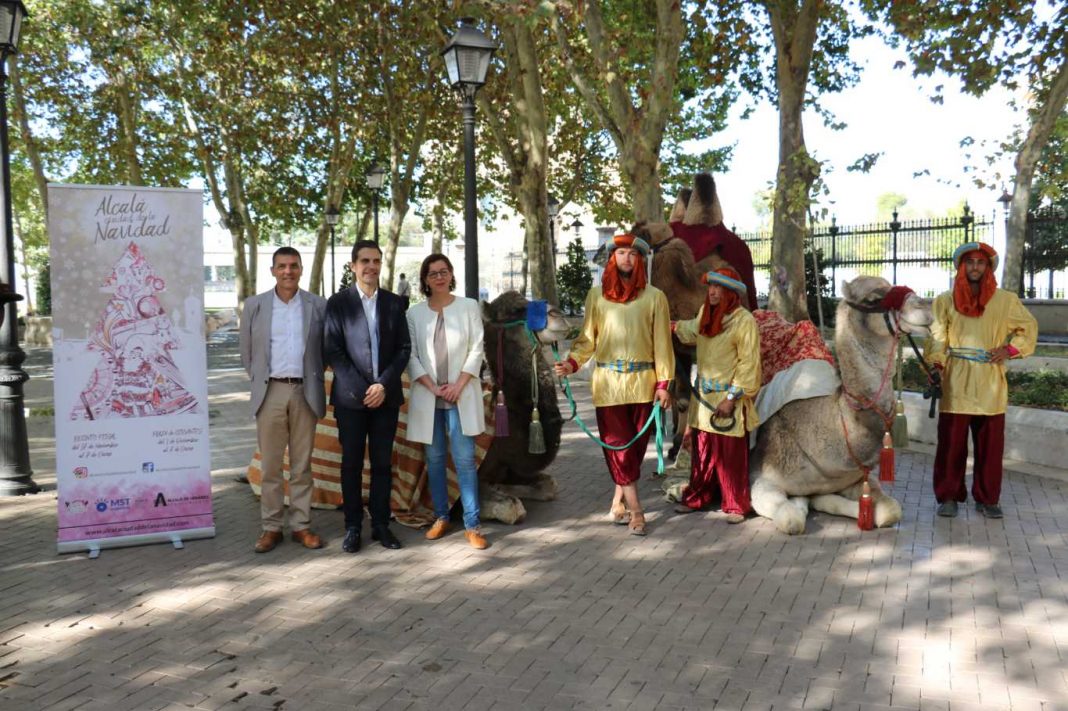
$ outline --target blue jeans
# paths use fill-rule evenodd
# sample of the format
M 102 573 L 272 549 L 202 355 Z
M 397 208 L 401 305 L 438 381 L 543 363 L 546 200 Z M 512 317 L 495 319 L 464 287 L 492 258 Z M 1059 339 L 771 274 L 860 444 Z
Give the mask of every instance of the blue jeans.
M 462 433 L 459 413 L 457 408 L 435 409 L 433 442 L 426 449 L 429 485 L 436 518 L 448 519 L 449 510 L 447 486 L 446 457 L 446 437 L 457 474 L 461 499 L 464 511 L 464 524 L 466 529 L 474 529 L 480 526 L 477 470 L 475 463 L 475 438 Z

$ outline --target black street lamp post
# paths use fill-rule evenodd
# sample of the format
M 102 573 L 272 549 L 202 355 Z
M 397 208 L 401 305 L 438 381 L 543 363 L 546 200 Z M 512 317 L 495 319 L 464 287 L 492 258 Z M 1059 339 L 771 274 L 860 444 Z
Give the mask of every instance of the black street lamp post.
M 547 199 L 547 211 L 549 219 L 550 233 L 550 242 L 554 267 L 556 267 L 557 253 L 557 248 L 555 240 L 555 223 L 560 208 L 560 204 L 553 194 L 549 193 Z
M 0 149 L 2 153 L 2 178 L 4 198 L 4 238 L 0 244 L 4 269 L 2 291 L 0 296 L 3 312 L 0 327 L 0 494 L 5 496 L 35 493 L 40 489 L 33 480 L 30 464 L 24 407 L 23 384 L 29 377 L 21 368 L 26 353 L 19 347 L 17 310 L 14 303 L 22 298 L 14 292 L 15 277 L 12 203 L 9 146 L 7 123 L 7 59 L 16 53 L 22 22 L 28 12 L 20 0 L 0 0 Z
M 570 226 L 574 231 L 576 239 L 580 238 L 580 230 L 584 225 L 577 216 Z
M 372 190 L 373 200 L 372 206 L 374 223 L 374 240 L 377 245 L 379 242 L 379 191 L 383 187 L 386 173 L 385 169 L 380 166 L 376 163 L 373 163 L 366 173 L 365 176 L 367 187 Z
M 1003 185 L 1003 190 L 1002 195 L 996 200 L 1002 205 L 1004 222 L 1006 250 L 1007 250 L 1009 238 L 1009 221 L 1011 205 L 1013 197 Z M 1024 296 L 1024 289 L 1025 259 L 1021 259 L 1020 270 L 1020 281 L 1019 296 Z
M 335 234 L 335 228 L 339 221 L 340 217 L 340 213 L 334 206 L 330 206 L 325 213 L 325 220 L 330 229 L 330 247 L 331 267 L 332 293 L 336 293 L 337 289 L 336 274 Z
M 462 18 L 460 27 L 442 51 L 450 85 L 459 92 L 462 102 L 464 133 L 465 165 L 464 196 L 465 230 L 465 296 L 478 300 L 479 296 L 479 280 L 475 164 L 475 97 L 478 89 L 485 84 L 490 60 L 497 46 L 474 27 L 474 18 Z

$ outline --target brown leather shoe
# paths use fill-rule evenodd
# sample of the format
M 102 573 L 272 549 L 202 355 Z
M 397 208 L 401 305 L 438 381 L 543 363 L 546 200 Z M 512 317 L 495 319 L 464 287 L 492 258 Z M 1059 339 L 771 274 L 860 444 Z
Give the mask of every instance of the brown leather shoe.
M 464 534 L 466 539 L 472 547 L 481 550 L 483 550 L 489 547 L 489 543 L 482 534 L 480 529 L 467 529 Z
M 256 553 L 265 553 L 274 549 L 283 539 L 283 535 L 281 531 L 268 531 L 264 530 L 261 534 L 256 543 L 254 549 Z
M 303 545 L 306 549 L 318 549 L 323 547 L 323 543 L 321 537 L 316 534 L 309 529 L 302 529 L 304 530 L 292 531 L 291 536 L 292 540 Z
M 437 540 L 443 537 L 448 531 L 451 523 L 446 519 L 438 518 L 430 528 L 425 535 L 426 540 Z

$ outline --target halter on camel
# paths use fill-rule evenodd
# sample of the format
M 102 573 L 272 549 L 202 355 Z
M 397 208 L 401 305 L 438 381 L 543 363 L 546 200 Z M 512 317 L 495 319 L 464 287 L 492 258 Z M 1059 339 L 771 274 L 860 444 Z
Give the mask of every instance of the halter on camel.
M 548 312 L 548 303 L 542 299 L 528 302 L 524 319 L 505 322 L 490 322 L 499 327 L 497 338 L 497 392 L 495 408 L 495 436 L 502 437 L 510 436 L 507 411 L 504 395 L 504 370 L 503 341 L 505 329 L 522 326 L 531 344 L 531 380 L 532 408 L 528 447 L 528 452 L 532 454 L 542 454 L 547 451 L 538 407 L 539 401 L 539 387 L 537 365 L 538 351 L 541 343 L 537 333 L 547 328 Z
M 903 421 L 903 407 L 891 408 L 891 413 L 884 413 L 878 405 L 878 401 L 889 381 L 889 376 L 897 356 L 899 389 L 900 391 L 902 358 L 900 344 L 900 313 L 907 299 L 915 293 L 910 288 L 903 286 L 894 286 L 885 292 L 873 292 L 873 297 L 861 302 L 846 301 L 847 306 L 863 313 L 882 313 L 889 333 L 898 346 L 892 349 L 878 389 L 872 398 L 864 398 L 849 392 L 843 383 L 841 387 L 845 402 L 853 411 L 871 410 L 882 419 L 885 429 L 880 457 L 879 479 L 883 482 L 892 482 L 894 478 L 894 439 L 890 433 L 899 419 L 907 434 L 907 426 Z M 936 379 L 938 374 L 928 366 L 910 333 L 905 332 L 916 357 L 927 374 L 931 385 L 924 397 L 931 397 L 932 401 L 930 416 L 934 416 L 935 402 L 941 393 L 940 381 Z M 848 454 L 863 474 L 865 481 L 872 468 L 860 461 L 852 449 L 845 417 L 839 409 L 841 424 Z
M 914 292 L 906 286 L 896 286 L 884 293 L 875 292 L 876 298 L 857 303 L 846 300 L 846 304 L 855 310 L 866 313 L 882 313 L 888 330 L 891 336 L 898 340 L 899 346 L 898 350 L 899 372 L 901 367 L 900 338 L 900 310 L 908 296 Z M 928 386 L 923 393 L 923 398 L 931 400 L 929 418 L 935 418 L 937 400 L 942 397 L 941 374 L 926 362 L 911 333 L 904 331 L 914 355 L 928 379 Z M 899 391 L 900 389 L 900 371 L 899 373 Z
M 732 430 L 736 423 L 736 418 L 733 412 L 725 425 L 717 425 L 716 420 L 717 412 L 717 408 L 706 401 L 700 394 L 699 382 L 695 380 L 691 385 L 691 390 L 694 396 L 700 404 L 712 411 L 712 416 L 709 423 L 716 432 L 728 432 Z

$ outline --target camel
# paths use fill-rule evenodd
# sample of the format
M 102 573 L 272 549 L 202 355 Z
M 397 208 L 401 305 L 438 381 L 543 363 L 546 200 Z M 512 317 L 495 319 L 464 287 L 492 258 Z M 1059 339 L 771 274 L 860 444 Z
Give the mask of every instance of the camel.
M 833 395 L 790 402 L 758 429 L 757 444 L 750 461 L 753 506 L 757 514 L 773 519 L 781 532 L 795 534 L 803 532 L 809 507 L 832 514 L 856 517 L 861 480 L 858 466 L 849 458 L 837 408 L 841 408 L 850 435 L 849 442 L 858 460 L 869 467 L 878 456 L 885 425 L 880 416 L 870 411 L 856 412 L 845 406 L 841 387 Z M 897 342 L 885 325 L 883 314 L 862 312 L 855 307 L 886 293 L 892 285 L 878 277 L 861 277 L 843 285 L 843 299 L 839 306 L 835 340 L 843 385 L 853 394 L 862 398 L 875 396 L 883 368 Z M 636 224 L 634 233 L 649 242 L 654 251 L 650 283 L 667 293 L 673 319 L 694 318 L 704 299 L 706 289 L 698 280 L 692 252 L 664 223 Z M 929 302 L 913 295 L 906 300 L 898 316 L 900 331 L 925 336 L 932 319 Z M 901 506 L 873 483 L 876 526 L 890 526 L 901 520 Z M 687 407 L 689 366 L 677 368 L 676 389 L 680 413 Z M 888 386 L 876 401 L 883 413 L 891 412 L 892 397 Z M 679 426 L 672 454 L 678 453 Z M 677 363 L 688 355 L 677 350 Z
M 757 430 L 757 444 L 750 457 L 750 476 L 753 508 L 758 515 L 772 519 L 779 530 L 789 534 L 803 533 L 809 507 L 830 514 L 857 518 L 860 487 L 865 478 L 858 465 L 872 466 L 878 457 L 886 427 L 883 417 L 893 413 L 893 387 L 884 374 L 897 348 L 897 335 L 890 331 L 883 313 L 869 311 L 892 286 L 883 278 L 862 276 L 843 284 L 843 298 L 837 309 L 835 341 L 841 385 L 830 395 L 789 402 Z M 902 333 L 927 336 L 933 318 L 929 301 L 911 294 L 891 319 Z M 891 526 L 901 521 L 901 505 L 872 481 L 876 527 Z M 869 408 L 857 409 L 859 402 L 871 401 L 883 416 Z
M 557 401 L 555 380 L 543 346 L 564 339 L 569 328 L 560 311 L 550 306 L 547 328 L 537 334 L 538 346 L 533 345 L 525 327 L 504 325 L 525 319 L 527 300 L 517 292 L 509 291 L 483 306 L 486 360 L 494 380 L 494 403 L 498 384 L 498 337 L 503 333 L 504 375 L 503 383 L 511 436 L 494 440 L 479 468 L 481 511 L 484 518 L 516 524 L 526 516 L 521 499 L 546 501 L 555 499 L 557 491 L 556 481 L 544 471 L 554 459 L 559 449 L 563 421 Z M 538 411 L 544 434 L 546 452 L 532 455 L 528 450 L 533 402 L 531 383 L 532 365 L 536 365 L 538 384 Z

